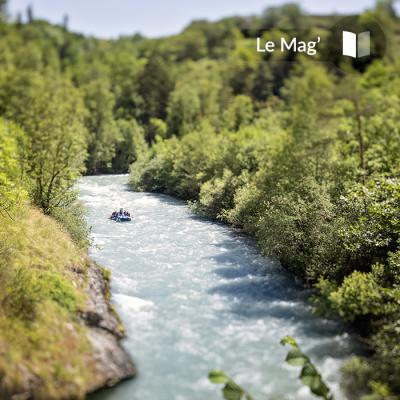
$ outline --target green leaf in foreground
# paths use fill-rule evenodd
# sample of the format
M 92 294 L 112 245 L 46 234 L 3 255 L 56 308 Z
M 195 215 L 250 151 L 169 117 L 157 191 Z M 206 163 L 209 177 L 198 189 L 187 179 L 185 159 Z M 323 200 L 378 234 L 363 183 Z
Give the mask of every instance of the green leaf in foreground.
M 285 360 L 291 365 L 303 367 L 299 377 L 303 384 L 309 387 L 312 393 L 317 396 L 326 400 L 333 400 L 333 396 L 330 392 L 329 388 L 323 380 L 322 377 L 315 366 L 311 361 L 309 357 L 303 353 L 294 338 L 287 336 L 281 340 L 281 344 L 284 345 L 289 344 L 293 349 L 289 351 Z
M 249 393 L 248 393 L 241 387 L 237 384 L 229 377 L 222 371 L 213 370 L 209 372 L 209 379 L 211 383 L 218 384 L 225 384 L 222 390 L 223 395 L 225 400 L 253 400 Z
M 223 394 L 225 399 L 228 400 L 240 400 L 243 398 L 244 394 L 243 390 L 236 383 L 232 381 L 228 381 L 224 388 L 223 389 Z
M 293 347 L 294 348 L 299 348 L 297 343 L 295 339 L 292 337 L 288 335 L 283 338 L 282 337 L 281 342 L 280 340 L 281 345 L 287 345 L 287 344 Z
M 301 372 L 300 377 L 301 381 L 310 388 L 311 392 L 316 395 L 325 399 L 330 399 L 333 397 L 329 397 L 329 389 L 322 379 L 321 375 L 320 375 L 312 363 L 307 363 L 303 368 Z
M 286 358 L 286 362 L 294 366 L 303 366 L 307 363 L 309 362 L 309 358 L 305 355 L 299 349 L 295 349 L 289 351 Z
M 211 383 L 218 384 L 226 383 L 228 379 L 224 372 L 223 371 L 213 370 L 209 372 L 209 379 Z

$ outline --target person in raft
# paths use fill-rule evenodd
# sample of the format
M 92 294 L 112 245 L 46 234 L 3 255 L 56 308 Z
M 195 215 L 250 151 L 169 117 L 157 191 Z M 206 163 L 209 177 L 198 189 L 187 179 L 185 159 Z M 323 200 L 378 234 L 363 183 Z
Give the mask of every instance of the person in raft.
M 114 211 L 112 213 L 110 219 L 113 219 L 124 216 L 126 217 L 130 217 L 130 213 L 128 211 L 124 211 L 122 208 L 118 211 L 120 212 Z

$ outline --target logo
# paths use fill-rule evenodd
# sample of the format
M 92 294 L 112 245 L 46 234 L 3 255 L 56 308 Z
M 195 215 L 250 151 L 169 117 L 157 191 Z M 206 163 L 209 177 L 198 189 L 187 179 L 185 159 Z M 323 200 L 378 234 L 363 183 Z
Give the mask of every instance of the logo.
M 321 60 L 328 61 L 334 65 L 337 69 L 345 73 L 356 73 L 365 71 L 370 64 L 385 57 L 387 46 L 386 36 L 378 21 L 371 17 L 367 18 L 362 18 L 362 16 L 354 15 L 353 16 L 338 18 L 330 30 L 330 34 L 325 38 Z
M 311 56 L 315 56 L 317 53 L 317 45 L 321 42 L 321 38 L 319 36 L 312 40 L 306 41 L 300 40 L 296 37 L 291 38 L 290 40 L 285 38 L 286 37 L 281 37 L 279 46 L 280 52 L 305 53 Z M 270 40 L 263 42 L 261 37 L 257 37 L 256 46 L 257 52 L 262 53 L 268 52 L 269 53 L 273 53 L 277 49 L 277 45 L 274 41 Z
M 343 37 L 342 35 L 343 43 L 343 50 L 342 55 L 354 58 L 360 58 L 372 55 L 371 54 L 371 31 L 366 31 L 358 34 L 348 31 L 343 31 Z

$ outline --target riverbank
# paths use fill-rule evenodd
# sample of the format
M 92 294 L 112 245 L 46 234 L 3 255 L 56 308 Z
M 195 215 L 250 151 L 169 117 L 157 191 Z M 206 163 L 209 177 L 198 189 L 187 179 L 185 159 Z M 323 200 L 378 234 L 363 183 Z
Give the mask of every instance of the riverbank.
M 0 216 L 0 274 L 0 399 L 58 399 L 83 398 L 88 394 L 101 388 L 115 385 L 119 381 L 135 376 L 136 370 L 128 354 L 121 345 L 124 329 L 110 302 L 109 272 L 88 259 L 87 255 L 73 244 L 70 238 L 54 220 L 45 216 L 38 210 L 29 206 L 24 206 L 10 216 Z

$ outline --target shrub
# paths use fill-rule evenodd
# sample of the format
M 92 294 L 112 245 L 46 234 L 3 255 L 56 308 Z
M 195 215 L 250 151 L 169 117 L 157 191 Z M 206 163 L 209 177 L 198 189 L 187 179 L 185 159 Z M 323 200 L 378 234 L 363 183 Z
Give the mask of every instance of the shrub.
M 81 249 L 85 249 L 89 246 L 90 242 L 90 229 L 86 221 L 85 216 L 85 207 L 78 201 L 76 200 L 71 203 L 64 206 L 55 208 L 52 212 L 52 215 L 70 235 L 74 243 Z
M 385 303 L 387 298 L 383 289 L 378 284 L 371 273 L 365 273 L 355 271 L 350 276 L 346 277 L 342 285 L 335 291 L 329 295 L 329 299 L 333 307 L 341 317 L 347 320 L 352 321 L 361 316 L 374 316 L 383 315 L 385 308 Z
M 335 210 L 326 191 L 314 181 L 305 179 L 298 185 L 293 186 L 291 190 L 283 192 L 279 189 L 265 201 L 265 205 L 258 221 L 256 235 L 264 252 L 269 255 L 277 256 L 282 262 L 287 267 L 309 281 L 314 282 L 322 276 L 334 278 L 339 267 L 337 261 L 338 254 L 336 250 L 338 246 L 336 231 L 338 222 L 335 218 Z
M 235 177 L 229 169 L 224 169 L 222 178 L 216 177 L 204 183 L 201 187 L 198 202 L 195 204 L 197 205 L 196 210 L 201 213 L 212 218 L 226 220 L 226 215 L 233 206 L 234 204 L 234 195 L 237 189 L 242 183 L 243 179 L 240 177 Z

